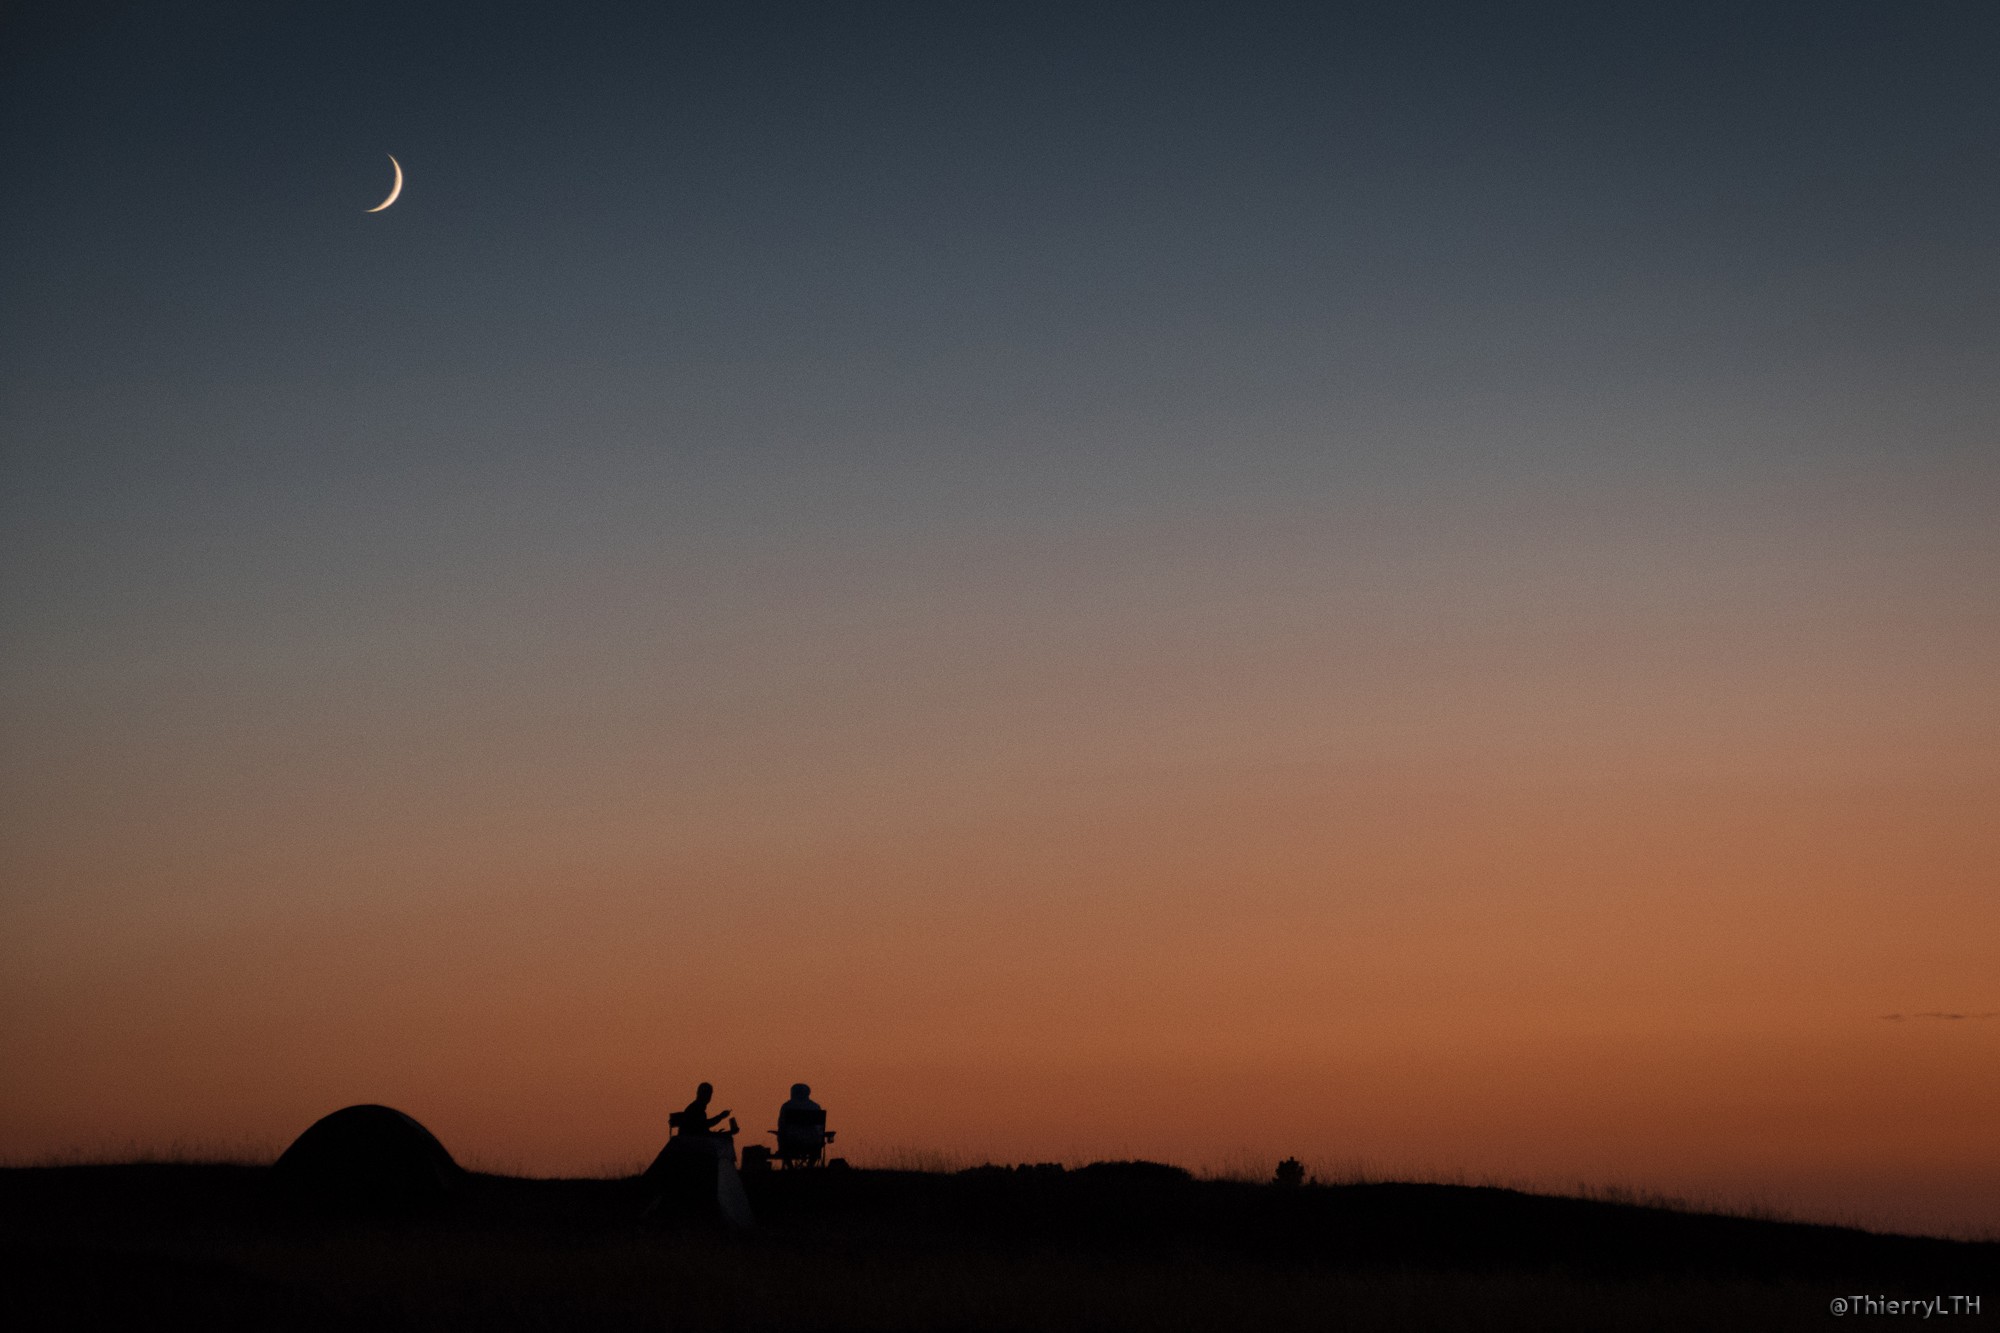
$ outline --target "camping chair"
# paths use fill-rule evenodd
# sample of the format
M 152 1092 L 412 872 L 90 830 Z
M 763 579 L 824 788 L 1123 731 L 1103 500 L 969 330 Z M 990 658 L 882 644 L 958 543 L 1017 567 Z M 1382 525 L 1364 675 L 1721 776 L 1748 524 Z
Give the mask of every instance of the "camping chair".
M 777 1138 L 777 1147 L 772 1157 L 787 1169 L 824 1166 L 824 1147 L 834 1141 L 836 1133 L 825 1130 L 825 1111 L 789 1115 L 781 1109 L 779 1127 L 769 1132 Z
M 735 1139 L 740 1129 L 734 1116 L 730 1117 L 725 1127 L 717 1128 L 705 1128 L 705 1123 L 691 1124 L 684 1111 L 669 1112 L 670 1145 L 676 1140 L 684 1138 L 692 1140 L 709 1140 L 721 1146 L 726 1152 L 733 1165 L 735 1159 Z

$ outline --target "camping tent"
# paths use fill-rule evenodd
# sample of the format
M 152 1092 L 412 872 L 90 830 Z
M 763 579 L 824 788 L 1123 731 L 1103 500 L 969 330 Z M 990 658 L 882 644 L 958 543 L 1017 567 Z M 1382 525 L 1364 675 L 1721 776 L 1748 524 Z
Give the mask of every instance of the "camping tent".
M 274 1180 L 285 1195 L 297 1203 L 375 1211 L 401 1211 L 436 1203 L 459 1186 L 464 1174 L 441 1143 L 417 1121 L 403 1113 L 381 1105 L 355 1105 L 330 1113 L 306 1129 L 279 1158 L 273 1169 Z

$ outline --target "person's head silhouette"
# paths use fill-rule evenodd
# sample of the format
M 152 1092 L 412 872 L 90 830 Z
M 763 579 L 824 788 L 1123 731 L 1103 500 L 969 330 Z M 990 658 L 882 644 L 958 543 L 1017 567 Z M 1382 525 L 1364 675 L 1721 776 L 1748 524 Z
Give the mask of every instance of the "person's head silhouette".
M 712 1098 L 713 1090 L 711 1083 L 703 1082 L 698 1085 L 695 1101 L 702 1103 L 706 1103 Z
M 796 1083 L 791 1086 L 791 1097 L 802 1100 L 809 1098 L 811 1093 L 810 1087 L 803 1083 Z

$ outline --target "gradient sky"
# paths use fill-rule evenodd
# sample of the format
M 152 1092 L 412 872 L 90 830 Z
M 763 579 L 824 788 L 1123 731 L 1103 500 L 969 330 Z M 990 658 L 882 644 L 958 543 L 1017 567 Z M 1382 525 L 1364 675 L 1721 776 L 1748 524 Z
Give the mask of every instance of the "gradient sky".
M 0 1157 L 282 1143 L 337 1105 L 388 1101 L 473 1163 L 553 1173 L 641 1162 L 702 1077 L 760 1133 L 793 1079 L 813 1082 L 856 1159 L 1146 1157 L 1650 1187 L 1929 1230 L 2000 1229 L 2000 1221 L 2000 10 L 1990 4 L 790 5 L 57 4 L 10 5 L 0 80 L 0 480 L 4 485 Z

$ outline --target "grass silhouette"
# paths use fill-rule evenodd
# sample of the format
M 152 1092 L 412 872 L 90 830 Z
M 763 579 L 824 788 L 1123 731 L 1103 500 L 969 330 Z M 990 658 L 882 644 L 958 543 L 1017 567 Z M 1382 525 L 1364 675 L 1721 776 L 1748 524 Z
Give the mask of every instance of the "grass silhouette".
M 1682 1210 L 1651 1198 L 1545 1196 L 1481 1185 L 1361 1180 L 1279 1189 L 1259 1181 L 1203 1178 L 1155 1164 L 830 1170 L 751 1180 L 760 1226 L 751 1234 L 641 1223 L 642 1189 L 635 1179 L 538 1180 L 475 1174 L 450 1204 L 416 1217 L 310 1217 L 275 1206 L 262 1165 L 155 1162 L 0 1169 L 0 1324 L 24 1328 L 196 1325 L 217 1329 L 1352 1329 L 1701 1329 L 1823 1327 L 1834 1294 L 2000 1294 L 2000 1246 Z

